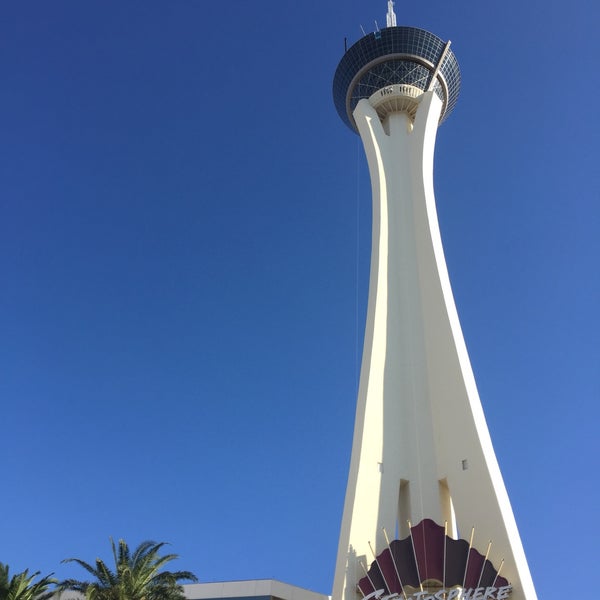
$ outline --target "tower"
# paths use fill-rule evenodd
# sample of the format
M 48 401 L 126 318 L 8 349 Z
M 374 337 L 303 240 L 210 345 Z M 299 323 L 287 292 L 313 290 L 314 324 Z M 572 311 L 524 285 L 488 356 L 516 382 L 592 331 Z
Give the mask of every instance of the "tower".
M 387 27 L 365 36 L 346 51 L 337 68 L 333 84 L 334 101 L 341 119 L 362 138 L 370 173 L 373 199 L 372 252 L 367 317 L 350 468 L 334 579 L 333 600 L 394 597 L 445 600 L 537 599 L 512 510 L 490 439 L 454 303 L 437 220 L 433 186 L 433 154 L 438 125 L 449 115 L 457 100 L 460 84 L 459 64 L 449 45 L 425 30 L 397 26 L 392 0 L 388 0 Z

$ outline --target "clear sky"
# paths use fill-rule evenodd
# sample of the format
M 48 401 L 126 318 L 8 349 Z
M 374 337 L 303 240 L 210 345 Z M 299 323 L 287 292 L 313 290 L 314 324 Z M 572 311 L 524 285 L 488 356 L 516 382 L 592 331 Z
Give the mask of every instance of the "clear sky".
M 326 593 L 330 593 L 350 451 L 367 288 L 370 245 L 370 189 L 362 148 L 334 111 L 330 85 L 345 43 L 385 22 L 385 0 L 283 2 L 135 1 L 45 1 L 4 3 L 0 20 L 0 392 L 1 407 L 0 562 L 66 577 L 84 574 L 61 559 L 108 557 L 108 538 L 167 540 L 181 557 L 176 566 L 194 571 L 202 581 L 271 577 Z M 435 179 L 440 224 L 455 298 L 487 419 L 540 598 L 552 597 L 558 586 L 587 582 L 598 567 L 599 268 L 599 6 L 596 1 L 458 2 L 396 3 L 399 24 L 423 27 L 452 42 L 463 73 L 458 107 L 438 131 Z

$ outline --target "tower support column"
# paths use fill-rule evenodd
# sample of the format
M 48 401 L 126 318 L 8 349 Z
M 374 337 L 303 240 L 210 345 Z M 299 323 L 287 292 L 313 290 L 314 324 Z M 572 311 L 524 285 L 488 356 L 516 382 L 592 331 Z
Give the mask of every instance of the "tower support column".
M 348 569 L 356 572 L 349 580 L 358 581 L 364 574 L 360 562 L 366 567 L 373 559 L 369 543 L 377 554 L 387 547 L 383 527 L 390 537 L 408 533 L 407 521 L 418 522 L 427 517 L 440 522 L 442 518 L 434 440 L 433 419 L 429 402 L 422 400 L 429 397 L 428 364 L 426 351 L 419 247 L 426 244 L 428 228 L 424 197 L 426 187 L 432 189 L 433 153 L 442 101 L 432 92 L 426 92 L 421 98 L 414 123 L 406 112 L 392 113 L 381 123 L 376 111 L 367 100 L 360 100 L 353 114 L 366 152 L 371 177 L 373 201 L 372 255 L 367 318 L 350 472 L 343 519 L 333 597 L 355 600 L 355 590 L 352 586 L 347 597 L 341 590 L 347 583 L 341 574 Z

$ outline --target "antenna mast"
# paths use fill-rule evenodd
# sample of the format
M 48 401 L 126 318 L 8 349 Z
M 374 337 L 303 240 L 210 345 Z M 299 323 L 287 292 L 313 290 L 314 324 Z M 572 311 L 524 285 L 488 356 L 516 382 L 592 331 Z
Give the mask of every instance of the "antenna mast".
M 388 3 L 388 11 L 386 17 L 387 28 L 388 27 L 395 27 L 397 24 L 396 19 L 396 15 L 393 8 L 394 4 L 393 0 L 388 0 L 387 5 Z

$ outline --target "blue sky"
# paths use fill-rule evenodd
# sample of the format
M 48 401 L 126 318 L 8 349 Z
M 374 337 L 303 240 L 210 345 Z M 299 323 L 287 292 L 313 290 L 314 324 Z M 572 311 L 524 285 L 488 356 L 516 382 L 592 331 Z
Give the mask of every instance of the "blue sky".
M 385 20 L 386 2 L 226 2 L 118 2 L 29 2 L 3 6 L 0 22 L 0 333 L 0 398 L 2 406 L 0 560 L 18 571 L 28 567 L 62 577 L 84 575 L 62 558 L 108 556 L 108 537 L 171 541 L 180 568 L 193 570 L 202 581 L 269 577 L 330 593 L 350 450 L 367 287 L 370 244 L 370 188 L 359 140 L 338 119 L 331 97 L 331 81 L 347 35 L 350 43 Z M 596 568 L 599 386 L 598 270 L 600 177 L 598 167 L 598 4 L 591 1 L 508 2 L 397 3 L 398 23 L 425 28 L 452 42 L 463 73 L 458 106 L 438 132 L 435 179 L 440 224 L 456 302 L 487 419 L 540 598 L 551 596 L 557 583 L 586 581 Z

